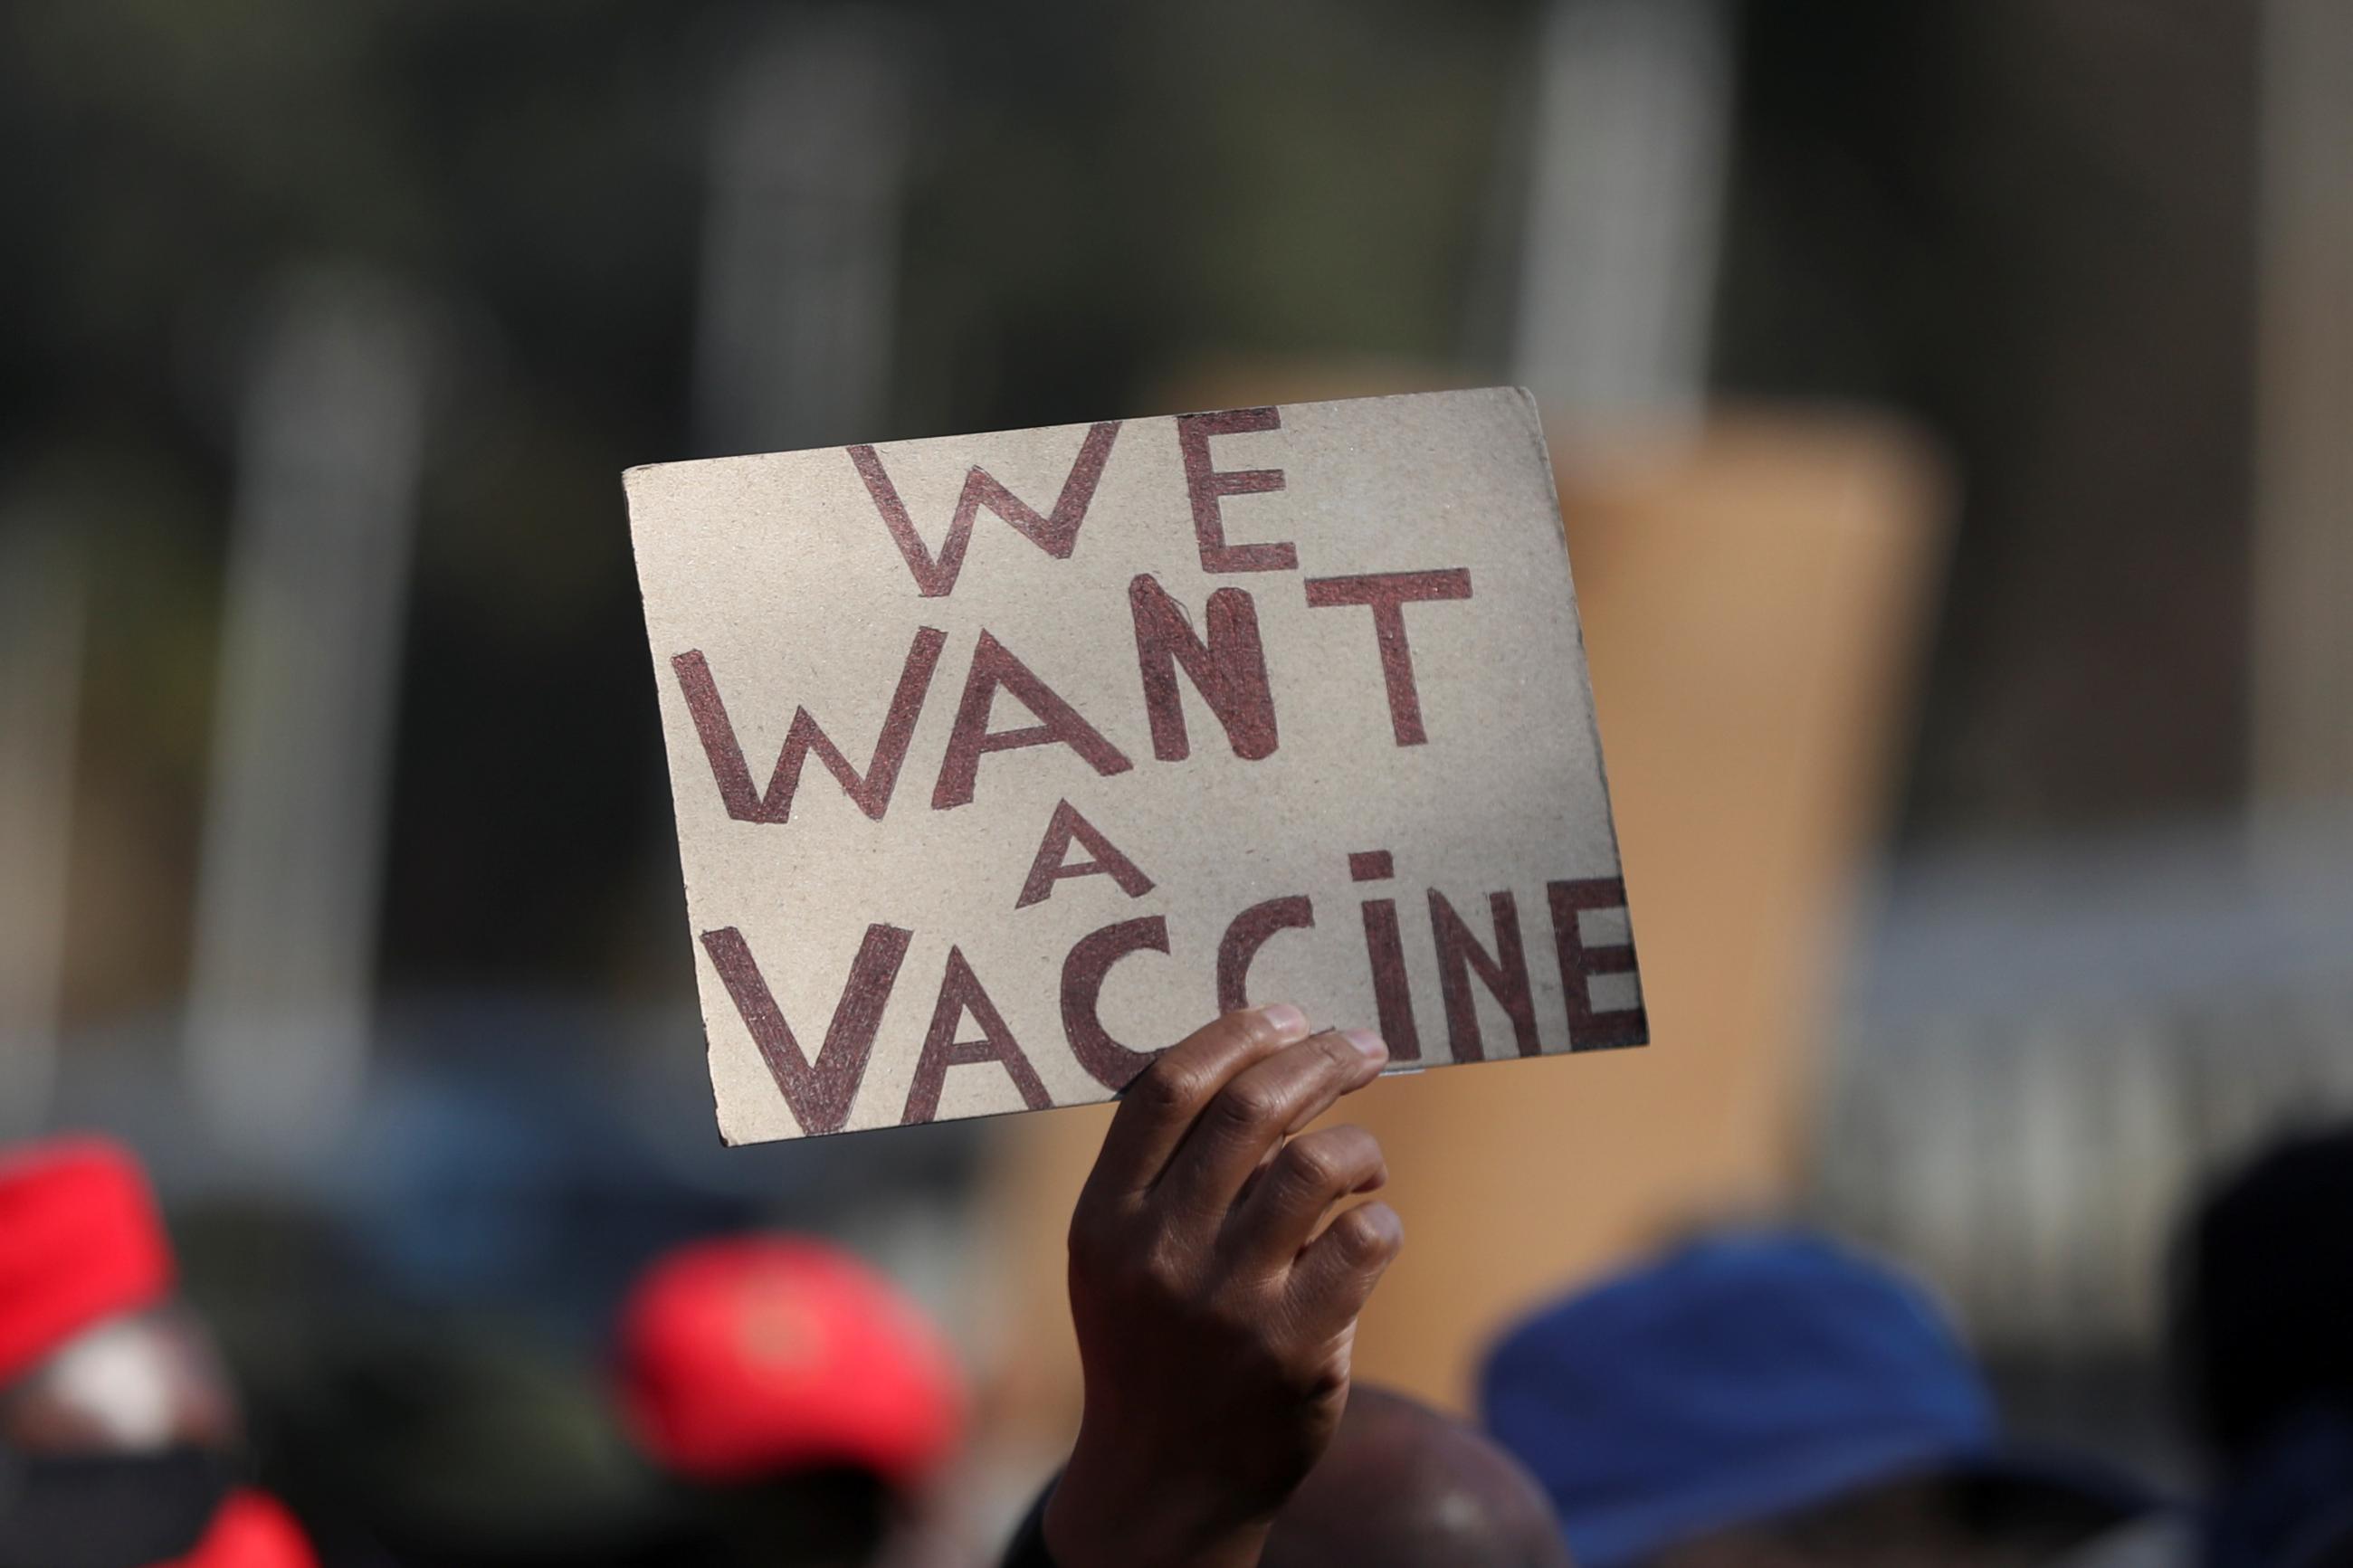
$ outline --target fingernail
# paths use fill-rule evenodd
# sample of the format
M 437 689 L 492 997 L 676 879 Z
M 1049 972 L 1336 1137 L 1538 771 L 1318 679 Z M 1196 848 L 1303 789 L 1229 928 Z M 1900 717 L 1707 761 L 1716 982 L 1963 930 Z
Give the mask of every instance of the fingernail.
M 1308 1031 L 1308 1021 L 1303 1010 L 1293 1005 L 1284 1003 L 1267 1005 L 1260 1009 L 1261 1016 L 1285 1039 L 1303 1038 Z
M 1350 1028 L 1342 1032 L 1351 1046 L 1367 1059 L 1376 1062 L 1387 1062 L 1389 1053 L 1385 1042 L 1374 1032 L 1362 1028 Z

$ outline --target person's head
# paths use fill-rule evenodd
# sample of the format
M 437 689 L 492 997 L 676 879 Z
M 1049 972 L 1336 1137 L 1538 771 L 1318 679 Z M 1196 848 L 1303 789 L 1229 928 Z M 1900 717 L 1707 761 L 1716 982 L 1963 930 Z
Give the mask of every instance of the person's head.
M 714 1550 L 733 1560 L 776 1563 L 863 1562 L 880 1547 L 902 1503 L 920 1492 L 957 1448 L 965 1401 L 955 1363 L 938 1333 L 913 1303 L 855 1258 L 816 1239 L 762 1236 L 699 1242 L 665 1256 L 637 1283 L 622 1312 L 618 1352 L 622 1413 L 641 1450 L 692 1497 L 724 1538 Z
M 199 1323 L 173 1300 L 175 1264 L 141 1167 L 126 1151 L 97 1139 L 61 1140 L 23 1147 L 0 1160 L 0 1440 L 18 1453 L 74 1454 L 135 1452 L 178 1447 L 225 1448 L 236 1439 L 236 1402 Z
M 1480 1432 L 1398 1394 L 1360 1384 L 1353 1389 L 1333 1444 L 1276 1518 L 1260 1568 L 1567 1568 L 1568 1555 L 1542 1490 L 1516 1460 Z
M 2177 1243 L 2171 1331 L 2177 1375 L 2191 1426 L 2226 1472 L 2246 1462 L 2284 1425 L 2321 1405 L 2353 1412 L 2353 1126 L 2279 1143 L 2223 1180 L 2191 1214 Z
M 2087 1538 L 2132 1510 L 2130 1488 L 2083 1466 L 2058 1472 L 2017 1464 L 2001 1443 L 1990 1397 L 1973 1364 L 1926 1292 L 1903 1276 L 1849 1249 L 1803 1233 L 1768 1229 L 1698 1238 L 1553 1306 L 1508 1333 L 1482 1372 L 1482 1412 L 1490 1428 L 1547 1489 L 1582 1568 L 1731 1568 L 1735 1564 L 2032 1562 Z
M 144 1174 L 131 1153 L 100 1139 L 77 1138 L 39 1142 L 0 1154 L 0 1568 L 137 1568 L 171 1559 L 296 1568 L 311 1561 L 300 1531 L 275 1503 L 237 1486 L 238 1410 L 231 1387 L 199 1320 L 174 1299 L 174 1261 Z
M 2179 1390 L 2189 1425 L 2214 1463 L 2218 1492 L 2209 1514 L 2209 1557 L 2217 1563 L 2353 1562 L 2353 1127 L 2289 1138 L 2228 1175 L 2192 1210 L 2176 1243 L 2169 1334 Z

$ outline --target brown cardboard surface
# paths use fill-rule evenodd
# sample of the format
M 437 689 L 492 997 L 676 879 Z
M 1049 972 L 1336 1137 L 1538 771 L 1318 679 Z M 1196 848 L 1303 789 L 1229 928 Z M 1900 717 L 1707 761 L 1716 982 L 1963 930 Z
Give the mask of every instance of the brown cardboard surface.
M 1378 1024 L 1400 1069 L 1636 1042 L 1646 1033 L 1573 593 L 1540 424 L 1525 394 L 1493 389 L 1284 406 L 650 467 L 627 476 L 631 521 L 660 699 L 720 1127 L 733 1143 L 1106 1100 L 1155 1051 L 1242 999 L 1297 1001 L 1318 1025 Z

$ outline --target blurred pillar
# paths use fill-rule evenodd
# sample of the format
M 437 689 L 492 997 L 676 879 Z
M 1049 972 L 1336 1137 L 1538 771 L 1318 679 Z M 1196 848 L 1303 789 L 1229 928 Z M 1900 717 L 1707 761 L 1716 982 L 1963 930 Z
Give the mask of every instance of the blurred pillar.
M 2296 815 L 2353 804 L 2353 8 L 2337 0 L 2266 0 L 2262 9 L 2257 198 L 2258 306 L 2253 773 L 2257 806 L 2263 813 Z
M 298 276 L 277 295 L 255 344 L 243 389 L 232 538 L 197 904 L 186 1047 L 196 1100 L 224 1150 L 269 1164 L 296 1163 L 332 1148 L 355 1107 L 368 1053 L 391 732 L 433 348 L 425 308 L 393 284 L 364 275 L 321 270 Z
M 798 449 L 877 437 L 888 395 L 910 109 L 909 37 L 882 13 L 855 9 L 792 20 L 732 54 L 723 66 L 709 133 L 710 184 L 701 287 L 696 396 L 697 436 L 707 452 Z
M 26 1136 L 44 1128 L 51 1101 L 57 1064 L 74 790 L 76 736 L 83 639 L 84 595 L 79 571 L 60 539 L 47 529 L 12 522 L 0 535 L 0 1140 Z
M 1695 423 L 1706 384 L 1708 337 L 1725 184 L 1732 85 L 1730 14 L 1723 0 L 1554 0 L 1546 12 L 1538 56 L 1538 91 L 1513 369 L 1515 378 L 1570 420 L 1580 437 L 1600 429 Z

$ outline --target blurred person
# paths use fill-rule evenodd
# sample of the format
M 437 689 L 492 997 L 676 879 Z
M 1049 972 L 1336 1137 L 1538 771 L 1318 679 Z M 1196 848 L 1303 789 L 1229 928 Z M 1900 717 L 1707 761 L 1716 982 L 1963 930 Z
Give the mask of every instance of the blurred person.
M 1700 1237 L 1559 1302 L 1507 1333 L 1482 1372 L 1482 1405 L 1488 1428 L 1534 1472 L 1549 1494 L 1579 1568 L 1807 1568 L 1810 1565 L 2031 1564 L 2080 1550 L 2138 1512 L 2148 1500 L 2132 1483 L 2085 1459 L 2027 1457 L 2005 1444 L 1981 1376 L 1925 1290 L 1891 1268 L 1800 1231 L 1759 1230 Z
M 133 1156 L 104 1140 L 79 1137 L 31 1144 L 0 1155 L 0 1568 L 316 1568 L 301 1530 L 276 1501 L 241 1483 L 238 1405 L 201 1322 L 174 1295 L 174 1260 L 146 1179 Z
M 1333 1443 L 1276 1515 L 1259 1568 L 1567 1568 L 1570 1560 L 1540 1486 L 1514 1458 L 1475 1428 L 1391 1390 L 1362 1384 L 1353 1387 Z
M 1535 1485 L 1480 1435 L 1398 1395 L 1350 1389 L 1357 1316 L 1403 1244 L 1399 1216 L 1378 1199 L 1341 1206 L 1386 1184 L 1378 1142 L 1362 1127 L 1307 1125 L 1378 1075 L 1388 1055 L 1378 1037 L 1360 1029 L 1313 1034 L 1299 1008 L 1280 1005 L 1222 1017 L 1157 1058 L 1125 1091 L 1071 1221 L 1069 1283 L 1085 1387 L 1081 1428 L 1066 1468 L 1026 1521 L 1006 1560 L 1008 1568 L 1557 1568 L 1566 1562 Z
M 902 1568 L 936 1562 L 939 1548 L 925 1521 L 924 1494 L 960 1444 L 965 1403 L 960 1375 L 943 1338 L 913 1302 L 855 1258 L 830 1245 L 804 1237 L 758 1237 L 712 1240 L 684 1247 L 657 1262 L 635 1287 L 623 1310 L 619 1338 L 620 1399 L 627 1425 L 646 1456 L 673 1480 L 702 1525 L 671 1545 L 664 1559 L 735 1568 L 886 1564 Z
M 2175 1374 L 2189 1423 L 2213 1471 L 2203 1554 L 2217 1568 L 2353 1568 L 2353 1127 L 2283 1141 L 2223 1179 L 2187 1218 L 2177 1244 L 2169 1331 Z

